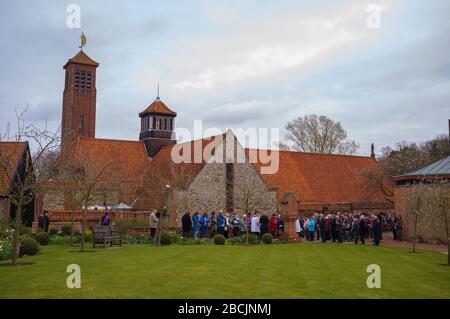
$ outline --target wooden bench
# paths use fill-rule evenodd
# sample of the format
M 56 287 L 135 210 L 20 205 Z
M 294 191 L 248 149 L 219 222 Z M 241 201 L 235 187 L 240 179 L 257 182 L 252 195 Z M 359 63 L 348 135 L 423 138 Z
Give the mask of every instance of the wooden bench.
M 98 243 L 103 243 L 103 247 L 106 248 L 106 244 L 110 242 L 110 247 L 111 245 L 112 247 L 114 242 L 118 242 L 118 245 L 122 246 L 122 239 L 120 235 L 114 235 L 112 234 L 116 232 L 111 231 L 111 229 L 109 226 L 97 225 L 93 225 L 92 234 L 93 234 L 93 238 L 92 240 L 93 244 L 93 248 L 95 248 L 95 244 Z

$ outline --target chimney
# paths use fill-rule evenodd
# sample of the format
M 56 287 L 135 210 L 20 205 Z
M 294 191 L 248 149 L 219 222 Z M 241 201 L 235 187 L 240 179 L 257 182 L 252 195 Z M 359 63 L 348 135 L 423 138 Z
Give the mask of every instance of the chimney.
M 375 152 L 374 154 L 375 147 L 373 142 L 371 145 L 371 155 L 370 156 L 375 159 Z M 450 126 L 450 122 L 449 120 L 449 124 Z

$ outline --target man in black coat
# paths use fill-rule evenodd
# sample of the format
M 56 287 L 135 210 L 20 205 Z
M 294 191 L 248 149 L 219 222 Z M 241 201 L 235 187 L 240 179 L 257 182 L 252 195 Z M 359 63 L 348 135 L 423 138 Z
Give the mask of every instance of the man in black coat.
M 43 216 L 44 222 L 44 231 L 47 232 L 48 232 L 50 223 L 50 219 L 49 216 L 48 211 L 44 211 L 44 218 Z
M 39 230 L 44 230 L 45 228 L 45 223 L 44 216 L 41 211 L 38 217 L 38 226 Z
M 182 227 L 183 237 L 189 237 L 191 236 L 192 222 L 191 217 L 189 212 L 188 212 L 183 215 L 181 220 L 182 224 Z
M 266 214 L 262 214 L 259 220 L 260 224 L 260 236 L 264 235 L 265 233 L 269 233 L 269 219 Z
M 331 235 L 332 239 L 331 237 L 332 242 L 336 242 L 337 237 L 336 234 L 336 217 L 333 215 L 332 214 L 331 221 Z
M 359 226 L 358 224 L 359 230 L 359 236 L 362 243 L 364 246 L 365 242 L 366 236 L 368 232 L 368 227 L 367 222 L 364 215 L 361 215 L 360 217 Z
M 321 235 L 321 239 L 323 243 L 326 243 L 327 238 L 326 229 L 325 230 L 326 224 L 326 217 L 321 216 L 320 220 L 319 221 L 319 226 Z
M 374 245 L 378 246 L 380 242 L 381 228 L 381 224 L 376 215 L 373 215 L 371 219 L 373 235 Z

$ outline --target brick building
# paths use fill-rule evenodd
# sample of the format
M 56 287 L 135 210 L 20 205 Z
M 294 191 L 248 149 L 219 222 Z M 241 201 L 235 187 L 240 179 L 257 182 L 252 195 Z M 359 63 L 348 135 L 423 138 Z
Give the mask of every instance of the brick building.
M 180 212 L 187 209 L 226 210 L 280 210 L 287 216 L 326 210 L 346 210 L 353 211 L 379 209 L 392 209 L 392 204 L 387 201 L 380 192 L 364 191 L 362 174 L 368 169 L 379 169 L 374 157 L 303 153 L 290 151 L 270 151 L 279 161 L 279 169 L 273 174 L 261 174 L 264 165 L 258 156 L 253 161 L 250 154 L 256 150 L 243 148 L 231 131 L 213 137 L 177 144 L 174 131 L 177 114 L 158 97 L 139 114 L 141 121 L 139 140 L 130 141 L 95 138 L 96 69 L 99 64 L 87 56 L 82 50 L 65 64 L 66 74 L 62 116 L 63 138 L 62 152 L 90 161 L 90 169 L 98 171 L 106 162 L 111 162 L 111 172 L 108 176 L 108 183 L 116 188 L 113 205 L 122 202 L 140 210 L 148 210 L 169 205 L 169 210 Z M 176 163 L 173 159 L 173 154 L 181 151 L 183 156 L 191 155 L 194 159 L 196 150 L 203 154 L 207 150 L 209 155 L 193 162 Z M 49 192 L 44 199 L 43 208 L 64 209 L 53 202 L 54 192 Z M 222 161 L 211 161 L 220 157 Z
M 414 216 L 409 213 L 407 203 L 408 199 L 408 195 L 411 191 L 412 186 L 421 183 L 428 183 L 434 181 L 441 180 L 450 181 L 450 156 L 447 157 L 414 171 L 398 176 L 394 177 L 395 183 L 394 193 L 395 201 L 395 211 L 396 215 L 401 215 L 403 219 L 403 234 L 402 232 L 403 239 L 408 240 L 414 237 L 413 232 L 414 222 Z M 419 229 L 419 234 L 424 241 L 433 240 L 433 234 L 426 227 Z M 418 224 L 426 224 L 426 221 L 421 220 L 421 217 L 419 216 Z
M 17 184 L 24 180 L 26 174 L 32 169 L 31 156 L 28 142 L 0 142 L 0 221 L 7 222 L 10 218 L 14 218 L 16 214 L 16 206 L 11 202 L 9 194 L 13 193 Z M 30 226 L 34 218 L 34 200 L 23 208 L 22 217 L 24 223 L 28 226 Z

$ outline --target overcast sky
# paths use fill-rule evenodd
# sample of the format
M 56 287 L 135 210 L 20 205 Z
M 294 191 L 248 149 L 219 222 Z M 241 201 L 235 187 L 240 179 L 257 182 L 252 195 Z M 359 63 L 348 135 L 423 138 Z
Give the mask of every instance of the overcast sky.
M 155 99 L 157 83 L 161 85 L 161 99 L 178 113 L 176 126 L 192 128 L 194 119 L 202 119 L 205 127 L 232 128 L 283 128 L 288 120 L 308 114 L 324 115 L 341 122 L 350 137 L 360 143 L 359 154 L 368 155 L 372 140 L 378 148 L 404 140 L 421 141 L 449 131 L 447 121 L 450 116 L 450 0 L 412 1 L 361 1 L 283 1 L 210 1 L 24 1 L 16 0 L 0 2 L 0 127 L 3 132 L 7 122 L 14 120 L 14 109 L 22 109 L 29 103 L 28 121 L 42 125 L 46 119 L 53 128 L 60 126 L 64 73 L 62 67 L 68 59 L 77 53 L 81 31 L 87 35 L 86 53 L 100 64 L 97 73 L 97 137 L 137 140 L 140 128 L 138 114 Z M 81 9 L 81 29 L 66 27 L 67 6 L 72 3 L 79 4 Z M 366 21 L 370 14 L 365 10 L 371 2 L 381 7 L 381 28 L 368 28 Z

